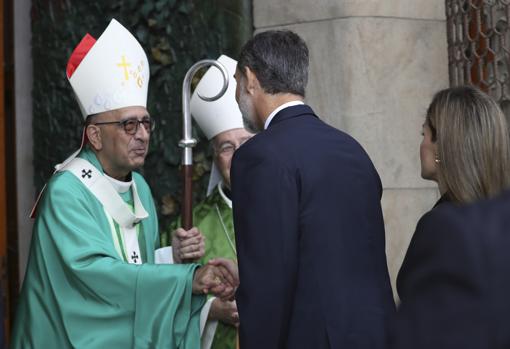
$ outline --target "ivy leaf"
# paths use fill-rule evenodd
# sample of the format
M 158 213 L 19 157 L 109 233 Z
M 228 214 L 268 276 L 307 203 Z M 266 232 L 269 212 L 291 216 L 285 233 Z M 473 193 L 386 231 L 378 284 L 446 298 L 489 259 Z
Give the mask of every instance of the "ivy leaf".
M 172 59 L 171 55 L 163 52 L 159 49 L 159 48 L 155 47 L 151 49 L 152 56 L 154 60 L 162 64 L 163 66 L 168 65 L 172 63 Z
M 126 6 L 130 12 L 131 11 L 136 10 L 139 4 L 138 5 L 139 1 L 137 0 L 123 0 L 125 1 L 121 1 L 121 3 L 123 2 Z
M 193 7 L 193 3 L 190 1 L 186 1 L 182 2 L 178 9 L 179 13 L 184 14 L 188 14 L 192 11 Z
M 142 6 L 140 11 L 143 16 L 143 17 L 147 17 L 150 14 L 154 7 L 154 4 L 151 2 L 145 2 Z

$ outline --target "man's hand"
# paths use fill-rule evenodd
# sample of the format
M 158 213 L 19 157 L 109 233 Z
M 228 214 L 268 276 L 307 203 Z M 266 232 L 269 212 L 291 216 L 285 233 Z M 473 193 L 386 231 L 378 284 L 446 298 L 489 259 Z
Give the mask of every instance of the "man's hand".
M 227 278 L 230 284 L 237 288 L 239 285 L 239 274 L 238 267 L 235 261 L 225 258 L 215 258 L 208 261 L 208 265 L 213 265 L 219 267 L 221 271 L 225 274 L 225 278 Z
M 212 302 L 209 314 L 209 319 L 214 320 L 218 320 L 224 323 L 235 327 L 239 327 L 239 317 L 237 309 L 236 301 L 224 301 L 216 297 Z
M 175 263 L 187 263 L 199 260 L 205 253 L 205 238 L 196 227 L 194 227 L 187 231 L 181 228 L 179 228 L 172 233 L 172 247 L 173 259 Z
M 224 300 L 233 299 L 236 287 L 239 285 L 234 282 L 233 284 L 228 280 L 234 280 L 234 278 L 225 268 L 209 264 L 202 267 L 197 268 L 194 275 L 192 290 L 194 294 L 205 294 L 210 293 L 219 298 Z

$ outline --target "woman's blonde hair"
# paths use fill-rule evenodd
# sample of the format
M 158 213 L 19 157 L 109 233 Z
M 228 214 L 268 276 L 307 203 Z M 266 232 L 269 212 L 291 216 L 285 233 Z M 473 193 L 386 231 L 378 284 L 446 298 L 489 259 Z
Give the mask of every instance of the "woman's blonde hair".
M 496 102 L 490 97 L 481 91 L 471 86 L 462 86 L 445 89 L 436 93 L 427 111 L 426 122 L 432 132 L 432 141 L 437 142 L 438 176 L 439 187 L 446 192 L 450 200 L 459 203 L 465 203 L 491 197 L 499 193 L 508 187 L 510 183 L 510 145 L 509 132 L 505 116 Z

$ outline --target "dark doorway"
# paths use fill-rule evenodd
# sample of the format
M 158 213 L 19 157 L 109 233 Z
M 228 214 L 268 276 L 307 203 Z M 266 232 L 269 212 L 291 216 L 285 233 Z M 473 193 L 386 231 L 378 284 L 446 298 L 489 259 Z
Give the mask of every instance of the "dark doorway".
M 19 285 L 18 276 L 17 244 L 16 197 L 15 166 L 15 124 L 14 101 L 14 69 L 13 0 L 0 0 L 0 61 L 1 65 L 0 74 L 0 286 L 1 298 L 0 305 L 3 321 L 0 342 L 0 348 L 4 348 L 10 332 L 10 328 L 14 314 Z

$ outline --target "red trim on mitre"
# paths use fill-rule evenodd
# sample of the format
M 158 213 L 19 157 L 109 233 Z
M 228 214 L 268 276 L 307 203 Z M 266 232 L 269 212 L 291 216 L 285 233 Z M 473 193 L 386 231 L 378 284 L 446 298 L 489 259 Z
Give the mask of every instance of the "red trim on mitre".
M 70 57 L 67 66 L 66 71 L 68 79 L 71 77 L 89 51 L 95 43 L 96 39 L 91 36 L 91 35 L 87 33 L 76 47 Z
M 66 68 L 66 72 L 68 79 L 71 77 L 82 61 L 87 54 L 96 42 L 95 38 L 88 34 L 87 33 L 76 47 L 70 57 Z M 38 206 L 46 187 L 46 184 L 39 194 L 33 207 L 30 214 L 30 218 L 34 219 L 36 215 Z M 82 139 L 80 147 L 80 151 L 88 141 L 86 134 L 86 128 L 84 128 L 82 132 Z

